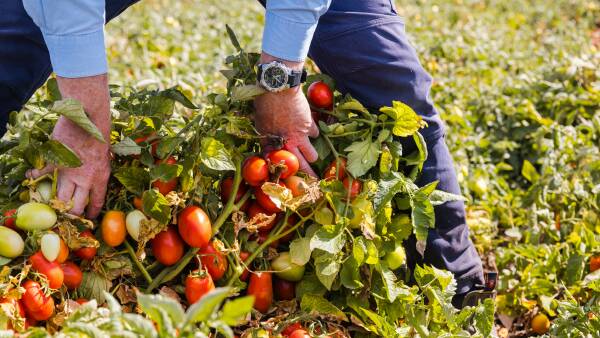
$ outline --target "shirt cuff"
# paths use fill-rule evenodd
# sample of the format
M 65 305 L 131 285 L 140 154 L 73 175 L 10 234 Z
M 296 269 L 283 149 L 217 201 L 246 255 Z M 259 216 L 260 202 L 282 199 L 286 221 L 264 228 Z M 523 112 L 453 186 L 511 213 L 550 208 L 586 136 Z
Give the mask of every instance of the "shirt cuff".
M 102 29 L 88 34 L 74 35 L 59 35 L 43 34 L 49 51 L 50 57 L 54 72 L 59 76 L 67 78 L 77 78 L 97 75 L 107 73 L 108 68 L 104 40 L 104 32 Z
M 317 24 L 318 23 L 300 23 L 287 20 L 273 13 L 267 11 L 265 18 L 265 24 L 263 34 L 262 48 L 263 52 L 283 60 L 297 62 L 304 61 L 308 53 L 310 46 Z

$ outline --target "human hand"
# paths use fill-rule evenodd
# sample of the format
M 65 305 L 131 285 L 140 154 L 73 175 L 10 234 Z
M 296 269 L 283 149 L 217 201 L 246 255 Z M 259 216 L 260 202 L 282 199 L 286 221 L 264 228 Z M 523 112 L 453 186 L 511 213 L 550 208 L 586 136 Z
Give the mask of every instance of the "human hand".
M 110 172 L 110 150 L 109 146 L 110 120 L 110 110 L 107 75 L 102 75 L 75 79 L 57 78 L 62 96 L 79 100 L 82 104 L 91 121 L 98 127 L 106 142 L 101 142 L 93 137 L 87 132 L 65 117 L 60 117 L 53 131 L 51 137 L 67 146 L 77 154 L 82 162 L 82 166 L 75 168 L 66 168 L 50 165 L 40 170 L 31 170 L 26 174 L 30 178 L 36 178 L 58 169 L 57 198 L 65 202 L 74 202 L 70 213 L 77 215 L 82 215 L 85 209 L 88 218 L 92 219 L 98 216 L 103 206 Z

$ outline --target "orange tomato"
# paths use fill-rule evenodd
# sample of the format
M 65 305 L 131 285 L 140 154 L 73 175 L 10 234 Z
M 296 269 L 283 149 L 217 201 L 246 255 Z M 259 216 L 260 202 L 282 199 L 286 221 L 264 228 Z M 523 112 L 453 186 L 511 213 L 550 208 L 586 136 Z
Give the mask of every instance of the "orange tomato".
M 102 220 L 101 227 L 101 231 L 102 237 L 105 243 L 110 246 L 114 247 L 118 246 L 123 243 L 125 239 L 127 234 L 125 220 L 125 215 L 123 212 L 115 210 L 111 210 L 106 212 Z

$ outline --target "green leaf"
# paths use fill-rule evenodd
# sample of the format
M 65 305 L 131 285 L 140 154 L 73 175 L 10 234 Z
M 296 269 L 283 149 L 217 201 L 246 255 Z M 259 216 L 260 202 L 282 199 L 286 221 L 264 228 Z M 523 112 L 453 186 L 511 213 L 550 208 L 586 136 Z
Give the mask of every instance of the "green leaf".
M 323 316 L 332 317 L 338 320 L 343 321 L 348 321 L 348 319 L 343 311 L 342 311 L 323 297 L 316 295 L 308 294 L 303 296 L 301 302 L 300 306 L 302 310 L 308 313 L 312 316 Z
M 177 87 L 173 87 L 162 91 L 161 91 L 159 95 L 170 99 L 181 104 L 185 107 L 191 109 L 198 109 L 198 107 L 191 102 Z
M 316 249 L 320 249 L 331 254 L 336 254 L 340 252 L 345 245 L 346 235 L 344 228 L 341 224 L 334 225 L 321 227 L 313 236 L 310 241 L 310 252 Z
M 238 52 L 243 50 L 234 32 L 228 24 L 226 24 L 226 30 L 230 40 L 232 44 Z
M 211 137 L 206 137 L 202 139 L 200 156 L 202 163 L 212 170 L 222 171 L 235 170 L 235 166 L 232 160 L 232 157 L 230 153 L 221 142 Z
M 346 100 L 345 101 L 339 104 L 336 108 L 337 110 L 342 111 L 356 111 L 361 112 L 369 116 L 369 112 L 360 102 L 353 98 L 348 95 L 344 98 Z
M 96 126 L 88 117 L 85 112 L 80 102 L 74 99 L 69 98 L 54 102 L 51 108 L 51 111 L 59 115 L 63 116 L 67 118 L 83 129 L 96 139 L 102 142 L 106 142 L 105 141 L 101 133 Z
M 528 160 L 524 160 L 522 168 L 521 173 L 530 183 L 534 183 L 538 180 L 540 176 L 537 171 L 535 167 Z
M 570 255 L 567 264 L 566 268 L 564 272 L 563 279 L 566 285 L 570 286 L 581 280 L 582 276 L 583 277 L 585 258 L 584 256 L 576 253 Z
M 376 165 L 381 149 L 381 144 L 372 142 L 371 137 L 368 137 L 361 141 L 356 141 L 346 148 L 345 151 L 349 152 L 348 156 L 347 169 L 354 177 L 359 177 L 365 174 Z
M 153 323 L 149 320 L 139 315 L 131 313 L 124 313 L 122 316 L 123 321 L 130 327 L 130 330 L 137 334 L 141 337 L 147 337 L 151 338 L 158 337 L 156 330 Z
M 173 164 L 162 163 L 151 169 L 150 174 L 152 181 L 160 180 L 165 182 L 174 179 L 180 175 L 183 169 L 183 165 Z
M 430 202 L 433 206 L 437 206 L 443 204 L 447 202 L 456 201 L 464 201 L 468 200 L 464 197 L 460 195 L 454 194 L 439 190 L 434 190 L 429 197 Z
M 226 303 L 223 307 L 221 315 L 221 319 L 228 325 L 235 326 L 241 324 L 244 320 L 246 316 L 250 313 L 253 307 L 254 301 L 254 296 L 246 296 L 244 297 L 240 297 Z
M 148 190 L 143 193 L 142 198 L 144 213 L 145 213 L 158 221 L 162 224 L 167 224 L 171 217 L 171 209 L 167 200 L 161 193 L 156 190 Z
M 111 151 L 115 154 L 121 156 L 137 155 L 141 154 L 142 149 L 135 141 L 128 137 L 126 137 L 118 143 L 111 146 Z
M 400 101 L 393 101 L 393 107 L 384 107 L 380 108 L 380 111 L 391 117 L 395 121 L 392 131 L 394 135 L 402 137 L 407 137 L 412 135 L 425 125 L 423 119 L 412 108 Z
M 302 280 L 296 285 L 296 297 L 300 299 L 306 294 L 323 295 L 328 291 L 323 285 L 318 278 L 315 273 L 307 272 L 304 276 Z
M 326 290 L 331 290 L 333 284 L 336 279 L 341 267 L 341 265 L 338 261 L 336 256 L 323 251 L 315 251 L 313 254 L 315 266 L 315 270 L 317 277 L 322 284 L 328 289 Z
M 393 271 L 388 268 L 384 261 L 382 264 L 379 264 L 378 269 L 381 275 L 385 291 L 386 291 L 388 301 L 392 303 L 401 295 L 410 295 L 410 290 L 401 283 L 397 281 L 397 278 Z
M 396 172 L 390 172 L 390 174 L 385 177 L 383 177 L 379 180 L 377 192 L 373 198 L 374 214 L 377 215 L 383 210 L 386 204 L 392 200 L 395 195 L 401 192 L 408 192 L 417 189 L 416 185 L 406 178 L 403 174 Z
M 424 163 L 428 157 L 428 151 L 426 143 L 424 138 L 421 133 L 417 132 L 413 134 L 413 138 L 417 147 L 417 150 L 406 156 L 402 158 L 406 163 L 407 166 L 416 165 L 420 171 Z
M 254 84 L 245 85 L 234 87 L 232 88 L 231 99 L 232 101 L 237 102 L 252 100 L 257 96 L 264 94 L 266 91 L 265 89 L 259 86 Z
M 5 256 L 0 256 L 0 266 L 3 266 L 11 262 L 12 260 L 11 258 L 3 257 Z
M 226 287 L 220 287 L 211 291 L 190 307 L 185 315 L 184 327 L 190 324 L 194 324 L 206 321 L 217 311 L 221 304 L 232 292 L 232 288 Z
M 171 152 L 176 150 L 179 145 L 184 141 L 184 139 L 180 137 L 166 137 L 162 139 L 159 142 L 156 150 L 156 154 L 158 158 L 163 159 Z
M 143 168 L 137 167 L 121 167 L 116 170 L 117 171 L 113 174 L 118 180 L 128 191 L 137 195 L 141 195 L 150 182 L 150 176 L 148 172 Z
M 75 152 L 65 145 L 55 140 L 49 140 L 42 144 L 38 149 L 40 154 L 41 153 L 45 160 L 58 166 L 74 168 L 82 165 L 81 161 Z
M 363 285 L 361 282 L 361 277 L 359 271 L 360 266 L 354 257 L 350 256 L 343 264 L 340 274 L 340 280 L 343 286 L 351 290 L 356 289 L 363 287 Z
M 295 264 L 300 265 L 304 265 L 309 262 L 311 255 L 312 250 L 310 246 L 311 240 L 305 237 L 302 237 L 295 239 L 291 242 L 289 246 L 290 250 L 290 255 L 291 261 Z
M 164 310 L 174 323 L 179 323 L 183 321 L 185 314 L 181 304 L 172 298 L 161 295 L 154 295 L 138 293 L 137 296 L 138 305 L 143 312 L 151 319 L 158 322 L 162 318 L 158 310 Z
M 485 337 L 490 337 L 494 326 L 495 316 L 494 318 L 495 308 L 494 299 L 485 299 L 482 304 L 478 306 L 476 311 L 474 317 L 475 326 L 481 334 Z

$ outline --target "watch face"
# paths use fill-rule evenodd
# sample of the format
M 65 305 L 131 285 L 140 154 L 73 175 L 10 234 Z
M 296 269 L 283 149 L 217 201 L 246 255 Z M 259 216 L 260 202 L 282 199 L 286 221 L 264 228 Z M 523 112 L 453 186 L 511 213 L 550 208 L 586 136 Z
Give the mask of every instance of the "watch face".
M 280 88 L 284 86 L 287 82 L 288 76 L 286 72 L 282 67 L 273 66 L 266 69 L 263 76 L 264 81 L 267 86 L 274 89 Z

